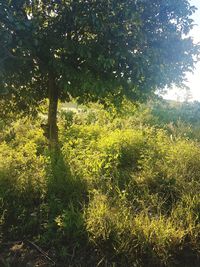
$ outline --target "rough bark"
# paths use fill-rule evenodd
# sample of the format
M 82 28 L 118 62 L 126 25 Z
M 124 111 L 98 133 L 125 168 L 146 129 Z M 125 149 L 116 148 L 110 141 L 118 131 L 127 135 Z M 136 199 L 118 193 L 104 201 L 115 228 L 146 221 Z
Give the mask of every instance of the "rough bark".
M 49 147 L 52 148 L 56 148 L 58 144 L 58 134 L 57 117 L 58 99 L 58 89 L 56 85 L 55 78 L 52 74 L 49 74 L 49 82 L 48 86 L 49 94 L 49 100 L 48 119 L 48 131 Z

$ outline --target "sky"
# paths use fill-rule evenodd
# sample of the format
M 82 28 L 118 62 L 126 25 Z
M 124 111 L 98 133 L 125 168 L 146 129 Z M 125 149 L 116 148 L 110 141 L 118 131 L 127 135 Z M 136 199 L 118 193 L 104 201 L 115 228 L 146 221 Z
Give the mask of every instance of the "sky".
M 187 80 L 188 80 L 187 84 L 190 89 L 190 100 L 195 100 L 200 101 L 200 62 L 196 64 L 196 67 L 193 74 L 192 73 L 188 73 L 187 76 Z M 197 24 L 193 29 L 190 34 L 193 38 L 195 42 L 200 42 L 200 0 L 190 0 L 191 4 L 192 5 L 196 6 L 197 10 L 196 11 L 193 15 L 192 17 L 194 21 L 195 24 Z M 169 90 L 167 94 L 164 97 L 164 98 L 177 100 L 184 100 L 186 95 L 185 91 L 182 91 L 178 88 L 174 88 L 170 90 Z

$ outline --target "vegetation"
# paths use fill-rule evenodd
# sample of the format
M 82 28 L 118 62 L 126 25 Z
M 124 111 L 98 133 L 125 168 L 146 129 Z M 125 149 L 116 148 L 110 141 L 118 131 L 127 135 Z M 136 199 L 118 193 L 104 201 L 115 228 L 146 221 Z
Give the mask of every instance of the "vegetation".
M 76 97 L 82 102 L 113 97 L 119 101 L 121 97 L 125 95 L 133 100 L 143 99 L 156 90 L 164 88 L 173 84 L 182 85 L 187 71 L 191 71 L 194 66 L 194 61 L 199 51 L 199 45 L 195 45 L 188 35 L 194 24 L 191 16 L 196 7 L 191 6 L 188 0 L 176 1 L 169 0 L 163 1 L 139 1 L 95 0 L 91 1 L 79 0 L 62 0 L 58 1 L 48 0 L 1 0 L 0 5 L 0 84 L 1 94 L 7 94 L 7 98 L 13 101 L 6 101 L 7 108 L 21 110 L 26 113 L 36 111 L 36 107 L 43 100 L 49 97 L 49 107 L 47 127 L 48 136 L 52 144 L 58 141 L 57 112 L 58 99 L 65 101 L 71 96 Z
M 26 242 L 30 241 L 42 248 L 49 251 L 49 257 L 59 266 L 199 266 L 200 236 L 200 185 L 199 181 L 200 165 L 199 135 L 192 136 L 191 125 L 197 127 L 197 121 L 193 121 L 191 115 L 180 117 L 185 107 L 195 116 L 200 104 L 159 102 L 136 106 L 129 102 L 125 101 L 119 112 L 114 108 L 105 109 L 99 104 L 92 104 L 87 107 L 81 106 L 78 112 L 59 110 L 60 141 L 61 145 L 58 154 L 49 152 L 46 145 L 47 141 L 40 127 L 42 117 L 32 120 L 27 118 L 21 119 L 11 119 L 9 124 L 1 120 L 0 171 L 0 237 L 2 249 L 5 242 L 19 240 Z M 22 260 L 24 255 L 12 257 L 8 252 L 2 261 L 1 266 L 15 266 L 18 260 L 19 266 L 28 266 Z M 52 266 L 49 260 L 47 266 Z
M 200 45 L 194 43 L 189 34 L 194 25 L 191 16 L 195 11 L 195 7 L 191 6 L 189 0 L 167 0 L 163 1 L 125 0 L 0 0 L 0 209 L 0 266 L 85 266 L 126 267 L 200 266 L 200 182 L 199 118 L 200 103 L 187 103 L 167 102 L 155 97 L 155 93 L 173 85 L 184 86 L 185 74 L 192 70 L 200 52 Z M 69 109 L 69 101 L 81 104 L 80 108 Z M 154 99 L 144 104 L 149 99 Z

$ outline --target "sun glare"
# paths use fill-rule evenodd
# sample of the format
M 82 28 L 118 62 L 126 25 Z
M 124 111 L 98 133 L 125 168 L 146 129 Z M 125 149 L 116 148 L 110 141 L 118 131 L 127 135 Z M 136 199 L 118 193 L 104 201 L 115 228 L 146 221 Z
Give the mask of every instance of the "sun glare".
M 164 98 L 169 99 L 181 101 L 184 101 L 188 96 L 189 94 L 189 100 L 192 101 L 196 101 L 194 100 L 200 101 L 200 62 L 198 62 L 193 73 L 188 73 L 186 77 L 187 77 L 188 82 L 186 84 L 190 89 L 190 93 L 185 91 L 186 90 L 180 90 L 180 88 L 174 88 L 168 91 L 166 95 L 164 95 Z M 196 43 L 200 42 L 200 1 L 198 0 L 191 0 L 191 4 L 195 6 L 197 9 L 192 18 L 193 18 L 195 25 L 190 34 L 194 41 Z

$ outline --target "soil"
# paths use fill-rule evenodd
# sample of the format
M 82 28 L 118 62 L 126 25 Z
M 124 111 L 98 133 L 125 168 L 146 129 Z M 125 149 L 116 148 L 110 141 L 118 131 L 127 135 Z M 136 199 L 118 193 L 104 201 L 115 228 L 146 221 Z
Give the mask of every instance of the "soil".
M 15 242 L 1 243 L 0 244 L 0 266 L 3 267 L 47 267 L 56 266 L 55 262 L 53 260 L 49 254 L 52 254 L 51 253 L 44 251 L 39 247 L 35 244 L 29 241 L 26 242 L 22 241 L 13 241 Z

